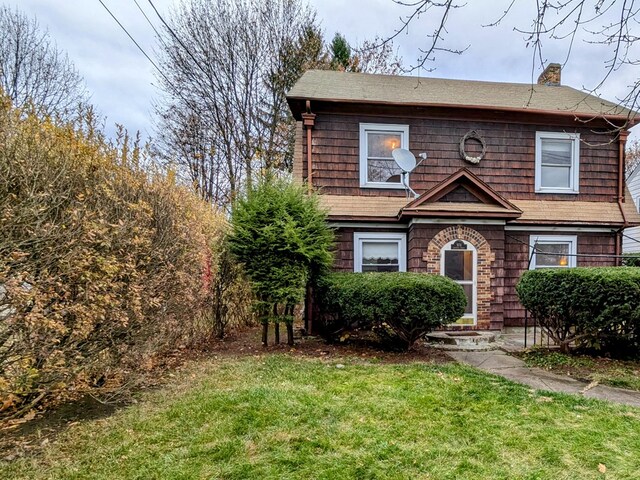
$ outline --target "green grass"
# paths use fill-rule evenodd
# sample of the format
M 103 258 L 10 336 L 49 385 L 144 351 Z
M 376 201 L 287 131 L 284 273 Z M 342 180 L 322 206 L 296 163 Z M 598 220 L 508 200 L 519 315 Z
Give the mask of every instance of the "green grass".
M 640 479 L 640 410 L 563 395 L 535 393 L 525 387 L 455 364 L 439 366 L 424 364 L 373 364 L 354 359 L 340 359 L 345 368 L 336 368 L 336 362 L 275 355 L 195 362 L 182 370 L 171 387 L 141 396 L 140 402 L 105 419 L 74 425 L 36 456 L 0 465 L 0 478 L 111 479 L 386 479 Z M 599 463 L 607 466 L 606 476 L 598 471 Z
M 567 374 L 575 377 L 616 387 L 640 391 L 640 361 L 619 360 L 581 355 L 572 355 L 541 349 L 535 349 L 524 353 L 520 356 L 528 366 L 539 367 L 560 374 Z

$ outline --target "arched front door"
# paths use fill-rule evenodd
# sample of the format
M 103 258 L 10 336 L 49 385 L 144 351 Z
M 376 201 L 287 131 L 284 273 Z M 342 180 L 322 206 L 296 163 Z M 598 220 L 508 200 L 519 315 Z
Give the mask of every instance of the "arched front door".
M 461 239 L 457 239 L 447 243 L 441 250 L 440 261 L 441 259 L 440 274 L 446 276 L 462 286 L 467 298 L 467 303 L 463 317 L 454 323 L 464 325 L 476 325 L 477 311 L 477 252 L 472 244 Z

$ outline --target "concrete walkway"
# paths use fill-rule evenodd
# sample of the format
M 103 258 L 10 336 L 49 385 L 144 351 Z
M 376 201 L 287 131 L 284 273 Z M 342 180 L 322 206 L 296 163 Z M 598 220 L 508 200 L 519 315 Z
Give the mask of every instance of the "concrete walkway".
M 531 387 L 536 389 L 554 392 L 576 394 L 589 398 L 593 398 L 636 407 L 640 407 L 640 392 L 599 385 L 592 386 L 567 376 L 557 375 L 538 368 L 528 368 L 523 361 L 498 350 L 485 352 L 477 352 L 451 351 L 447 354 L 460 363 L 467 364 L 485 371 Z

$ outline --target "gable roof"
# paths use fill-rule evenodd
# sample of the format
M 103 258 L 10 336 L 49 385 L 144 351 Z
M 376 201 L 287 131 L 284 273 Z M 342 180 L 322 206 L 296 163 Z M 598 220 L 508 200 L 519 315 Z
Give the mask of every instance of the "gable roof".
M 561 114 L 588 117 L 626 118 L 633 119 L 638 113 L 614 103 L 567 86 L 556 86 L 445 79 L 316 70 L 308 70 L 288 93 L 287 98 L 291 100 L 313 100 L 335 102 L 370 103 L 421 106 L 453 106 L 467 108 L 485 108 Z
M 483 215 L 481 216 L 504 218 L 518 218 L 523 212 L 499 194 L 488 185 L 466 168 L 462 168 L 419 197 L 402 208 L 400 216 L 451 216 L 462 217 Z M 458 187 L 462 187 L 481 203 L 456 201 L 452 202 L 441 201 L 441 199 Z

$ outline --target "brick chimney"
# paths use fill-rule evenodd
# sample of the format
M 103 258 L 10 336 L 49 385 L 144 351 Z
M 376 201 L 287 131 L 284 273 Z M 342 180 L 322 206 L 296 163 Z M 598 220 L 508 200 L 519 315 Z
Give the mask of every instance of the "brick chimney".
M 561 85 L 561 65 L 557 63 L 550 63 L 541 74 L 538 79 L 537 83 L 540 85 L 559 86 Z

